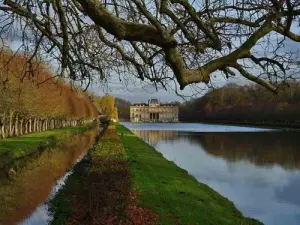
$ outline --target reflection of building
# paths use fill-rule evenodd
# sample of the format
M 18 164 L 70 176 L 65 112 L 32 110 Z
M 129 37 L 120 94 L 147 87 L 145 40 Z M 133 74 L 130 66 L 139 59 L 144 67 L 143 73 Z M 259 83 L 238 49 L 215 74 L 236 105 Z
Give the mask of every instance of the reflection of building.
M 133 104 L 130 108 L 130 120 L 133 122 L 178 122 L 178 105 L 172 103 L 162 104 L 156 99 L 149 99 L 148 104 L 144 103 L 137 103 Z
M 177 131 L 161 130 L 134 130 L 134 133 L 145 141 L 151 145 L 155 147 L 158 143 L 160 141 L 169 141 L 173 140 L 178 139 L 179 135 Z

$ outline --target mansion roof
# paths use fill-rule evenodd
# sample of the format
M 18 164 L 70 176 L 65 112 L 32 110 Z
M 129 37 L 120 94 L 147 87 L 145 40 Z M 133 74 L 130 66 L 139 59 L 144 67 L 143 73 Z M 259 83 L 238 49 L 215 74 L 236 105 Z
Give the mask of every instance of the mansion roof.
M 139 102 L 132 104 L 132 106 L 143 106 L 145 107 L 151 105 L 156 105 L 164 107 L 171 106 L 178 106 L 178 104 L 174 103 L 161 103 L 156 99 L 151 99 L 147 102 L 149 103 Z

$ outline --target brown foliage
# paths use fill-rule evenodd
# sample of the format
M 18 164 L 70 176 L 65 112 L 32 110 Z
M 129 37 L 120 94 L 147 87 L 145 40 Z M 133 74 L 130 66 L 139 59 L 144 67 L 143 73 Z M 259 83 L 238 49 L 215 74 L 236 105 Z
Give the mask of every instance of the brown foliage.
M 50 129 L 59 128 L 67 126 L 75 126 L 89 121 L 97 116 L 97 110 L 86 94 L 79 90 L 74 90 L 62 80 L 56 80 L 41 62 L 36 62 L 33 64 L 28 64 L 28 58 L 21 55 L 16 55 L 13 57 L 9 52 L 1 52 L 0 55 L 0 82 L 0 138 L 23 135 L 28 133 L 44 131 Z
M 113 96 L 109 95 L 104 95 L 106 96 L 100 97 L 95 96 L 93 100 L 95 105 L 107 118 L 109 120 L 113 119 L 118 120 L 118 110 L 115 106 L 115 99 Z
M 33 73 L 25 73 L 23 72 L 29 70 L 27 63 L 28 59 L 24 56 L 20 55 L 13 57 L 7 52 L 0 52 L 0 70 L 5 72 L 0 74 L 0 86 L 2 97 L 10 95 L 10 99 L 2 99 L 2 101 L 6 101 L 6 107 L 1 110 L 13 110 L 21 113 L 45 117 L 53 117 L 76 118 L 95 117 L 97 114 L 96 109 L 88 97 L 88 96 L 79 91 L 79 94 L 71 90 L 71 87 L 62 81 L 59 81 L 52 77 L 52 75 L 45 67 L 42 63 L 35 63 L 34 66 Z

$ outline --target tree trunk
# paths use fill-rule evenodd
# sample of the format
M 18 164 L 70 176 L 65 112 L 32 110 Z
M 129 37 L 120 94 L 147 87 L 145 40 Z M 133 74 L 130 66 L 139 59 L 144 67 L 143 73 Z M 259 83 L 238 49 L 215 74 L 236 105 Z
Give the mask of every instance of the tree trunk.
M 19 119 L 18 114 L 16 114 L 15 119 L 15 124 L 14 129 L 15 127 L 14 132 L 15 136 L 19 136 Z
M 44 130 L 44 121 L 45 120 L 41 119 L 40 124 L 40 132 L 43 132 Z
M 37 132 L 40 132 L 40 119 L 38 117 L 37 122 Z
M 4 140 L 6 137 L 6 133 L 4 132 L 6 132 L 5 128 L 6 124 L 6 114 L 4 111 L 3 117 L 3 121 L 1 129 L 2 137 Z
M 41 126 L 42 122 L 41 119 L 38 119 L 38 132 L 41 132 Z
M 2 138 L 5 139 L 6 138 L 5 127 L 5 123 L 4 123 L 1 128 L 1 130 Z
M 36 121 L 36 125 L 35 132 L 39 132 L 39 119 L 37 117 Z
M 0 120 L 0 140 L 2 137 L 2 126 L 4 125 L 3 121 L 3 117 L 1 115 Z
M 33 132 L 37 132 L 37 118 L 34 118 L 33 127 Z
M 25 134 L 28 134 L 29 130 L 29 126 L 28 128 L 29 124 L 29 120 L 26 120 L 25 123 Z
M 5 122 L 4 119 L 5 115 L 4 117 L 5 113 L 3 113 L 2 115 L 1 113 L 0 120 L 0 139 L 3 138 L 2 127 L 3 127 Z
M 9 122 L 9 136 L 12 137 L 13 135 L 13 118 L 14 112 L 10 111 Z
M 29 133 L 32 133 L 32 119 L 30 117 L 29 122 Z
M 22 135 L 23 135 L 23 125 L 24 121 L 23 117 L 20 121 L 20 129 L 19 134 Z

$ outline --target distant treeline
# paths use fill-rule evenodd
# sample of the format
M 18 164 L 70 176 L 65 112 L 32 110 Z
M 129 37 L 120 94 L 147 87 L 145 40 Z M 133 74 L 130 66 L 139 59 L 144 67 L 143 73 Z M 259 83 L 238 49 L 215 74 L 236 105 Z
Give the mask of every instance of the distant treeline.
M 118 115 L 120 120 L 123 121 L 129 121 L 130 119 L 130 107 L 131 103 L 128 101 L 124 100 L 120 98 L 115 98 L 115 105 L 118 110 Z
M 284 87 L 276 94 L 273 93 L 258 85 L 248 86 L 240 86 L 233 84 L 228 85 L 222 88 L 210 91 L 204 96 L 200 98 L 186 102 L 180 106 L 180 121 L 200 121 L 223 122 L 231 122 L 255 124 L 284 124 L 288 123 L 295 124 L 300 124 L 300 83 L 296 82 L 291 82 Z
M 10 53 L 1 52 L 0 57 L 0 138 L 5 138 L 35 132 L 45 131 L 51 129 L 78 125 L 89 121 L 97 116 L 97 110 L 86 94 L 79 89 L 74 91 L 64 82 L 55 80 L 47 69 L 41 63 L 36 63 L 32 65 L 28 65 L 28 60 L 25 56 L 17 55 L 13 57 Z M 26 73 L 26 71 L 33 71 L 33 73 Z

